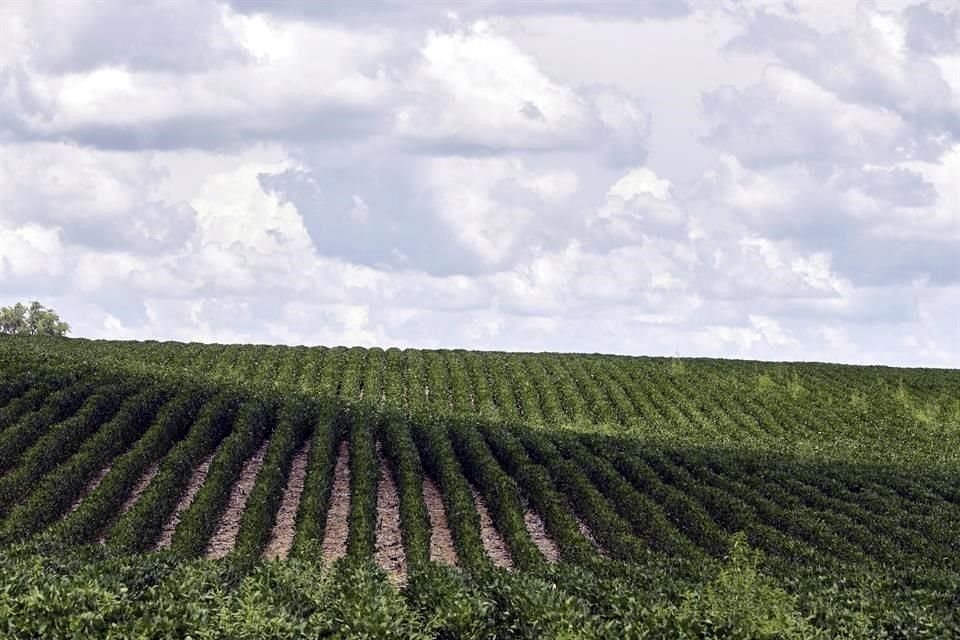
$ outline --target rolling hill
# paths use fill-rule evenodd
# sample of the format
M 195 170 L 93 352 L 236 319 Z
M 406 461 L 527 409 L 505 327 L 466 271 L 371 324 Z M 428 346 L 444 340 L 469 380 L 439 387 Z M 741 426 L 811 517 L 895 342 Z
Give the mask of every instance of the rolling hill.
M 754 637 L 960 638 L 960 371 L 606 355 L 232 345 L 4 337 L 0 342 L 0 630 L 7 637 L 285 637 L 512 638 Z

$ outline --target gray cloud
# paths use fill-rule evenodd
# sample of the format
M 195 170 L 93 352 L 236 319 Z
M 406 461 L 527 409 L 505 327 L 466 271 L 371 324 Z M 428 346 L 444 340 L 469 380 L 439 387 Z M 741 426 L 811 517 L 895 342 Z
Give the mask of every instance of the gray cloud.
M 83 123 L 60 130 L 46 131 L 33 129 L 24 119 L 11 122 L 4 132 L 10 141 L 64 141 L 105 150 L 127 151 L 172 150 L 204 150 L 239 151 L 256 142 L 274 141 L 292 144 L 307 144 L 320 140 L 333 141 L 363 139 L 385 129 L 384 115 L 378 111 L 330 103 L 312 106 L 291 104 L 281 111 L 232 116 L 220 115 L 182 115 L 159 120 L 128 123 Z
M 609 1 L 591 2 L 584 0 L 542 0 L 535 2 L 513 2 L 502 0 L 475 0 L 467 2 L 436 3 L 432 2 L 406 3 L 395 0 L 367 0 L 360 2 L 348 0 L 328 0 L 324 2 L 303 2 L 296 0 L 229 0 L 230 5 L 242 12 L 274 14 L 285 18 L 328 21 L 363 27 L 372 24 L 394 26 L 398 25 L 421 27 L 424 23 L 445 21 L 449 12 L 456 12 L 464 21 L 493 16 L 512 17 L 542 15 L 568 15 L 591 19 L 642 20 L 657 19 L 680 19 L 690 14 L 691 8 L 688 0 L 646 0 L 642 2 L 623 2 Z
M 122 66 L 127 68 L 182 73 L 200 71 L 229 62 L 243 61 L 249 56 L 222 24 L 220 7 L 213 2 L 198 2 L 150 0 L 126 0 L 122 2 L 60 3 L 54 12 L 22 5 L 17 8 L 29 22 L 36 44 L 30 51 L 30 57 L 37 68 L 47 72 L 60 73 L 82 72 L 104 66 Z
M 409 165 L 405 167 L 401 156 L 393 156 L 401 162 L 397 167 L 372 164 L 343 167 L 327 167 L 312 171 L 292 170 L 277 174 L 260 176 L 262 187 L 297 207 L 316 247 L 322 254 L 345 259 L 355 263 L 395 270 L 418 268 L 431 273 L 475 273 L 483 267 L 480 260 L 458 244 L 444 224 L 437 219 L 427 193 L 416 189 L 417 175 Z
M 930 6 L 930 2 L 907 7 L 903 13 L 907 24 L 906 42 L 911 49 L 920 53 L 930 55 L 956 55 L 960 50 L 960 11 L 955 9 L 951 11 L 939 11 Z
M 729 51 L 773 54 L 789 67 L 845 100 L 868 107 L 889 110 L 910 121 L 912 144 L 919 149 L 916 153 L 935 157 L 953 141 L 960 140 L 960 117 L 939 67 L 923 55 L 934 50 L 951 48 L 946 35 L 957 27 L 957 13 L 951 18 L 932 11 L 925 5 L 905 10 L 908 50 L 900 53 L 892 36 L 869 24 L 867 17 L 859 17 L 855 30 L 822 34 L 800 22 L 761 12 L 753 18 L 744 33 L 731 40 L 726 47 Z M 929 34 L 934 40 L 914 48 L 918 33 Z M 918 28 L 917 21 L 925 21 L 924 28 Z
M 225 2 L 28 5 L 3 14 L 0 67 L 0 304 L 36 297 L 55 307 L 85 336 L 233 341 L 563 350 L 959 365 L 960 226 L 958 93 L 940 57 L 957 50 L 958 14 L 928 3 L 887 14 L 870 5 L 809 5 L 776 17 L 774 4 L 728 11 L 680 2 L 415 3 L 239 1 Z M 588 22 L 591 41 L 616 48 L 616 57 L 553 58 L 536 42 L 568 43 L 570 26 Z M 648 44 L 688 39 L 692 60 L 658 60 Z M 701 44 L 707 17 L 726 47 Z M 629 39 L 634 32 L 651 36 L 644 49 Z M 658 93 L 652 120 L 647 78 Z
M 262 188 L 296 207 L 317 250 L 324 255 L 395 272 L 414 268 L 435 276 L 458 275 L 475 276 L 507 267 L 530 255 L 531 249 L 556 249 L 585 229 L 584 211 L 594 204 L 594 193 L 571 193 L 560 201 L 536 190 L 552 188 L 549 181 L 564 175 L 542 155 L 518 156 L 519 167 L 495 157 L 452 157 L 428 158 L 386 145 L 331 148 L 316 145 L 302 148 L 296 157 L 303 168 L 259 176 Z M 483 226 L 476 230 L 495 245 L 489 248 L 463 229 L 483 223 L 486 216 L 504 218 L 486 234 Z M 493 231 L 501 224 L 509 225 L 509 234 Z M 546 180 L 541 187 L 535 181 Z
M 840 180 L 845 188 L 856 188 L 877 200 L 897 206 L 908 207 L 922 207 L 934 205 L 938 197 L 936 188 L 920 174 L 914 171 L 900 167 L 863 169 L 852 170 Z

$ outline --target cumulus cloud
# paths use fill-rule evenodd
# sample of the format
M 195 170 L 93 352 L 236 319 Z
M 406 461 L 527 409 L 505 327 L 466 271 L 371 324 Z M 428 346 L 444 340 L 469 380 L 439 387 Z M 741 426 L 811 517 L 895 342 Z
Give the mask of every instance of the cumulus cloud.
M 0 14 L 0 304 L 35 298 L 58 309 L 80 335 L 93 337 L 672 354 L 960 366 L 960 59 L 957 10 L 948 3 L 735 3 L 510 3 L 486 1 L 453 4 L 230 2 L 50 5 L 18 3 Z M 571 32 L 592 44 L 572 57 Z M 667 41 L 671 59 L 655 55 Z
M 394 124 L 397 135 L 414 147 L 433 153 L 461 155 L 489 155 L 505 151 L 541 151 L 588 148 L 601 142 L 605 156 L 610 162 L 621 164 L 642 160 L 645 155 L 649 123 L 648 117 L 634 99 L 621 91 L 598 87 L 580 91 L 551 79 L 539 67 L 535 59 L 508 39 L 496 33 L 484 22 L 476 22 L 468 31 L 429 32 L 419 60 L 406 78 L 404 87 L 411 99 L 396 112 Z
M 145 253 L 154 253 L 182 245 L 193 231 L 197 212 L 183 200 L 171 202 L 156 198 L 152 191 L 161 176 L 148 157 L 135 157 L 65 144 L 31 143 L 4 146 L 0 155 L 0 169 L 5 177 L 0 187 L 0 216 L 10 224 L 40 224 L 60 229 L 66 242 L 110 250 L 123 249 Z
M 911 123 L 898 114 L 877 106 L 867 106 L 843 100 L 800 73 L 785 67 L 772 66 L 767 68 L 761 81 L 744 89 L 728 86 L 721 87 L 704 95 L 704 109 L 712 125 L 707 140 L 714 146 L 731 152 L 747 165 L 757 167 L 803 162 L 815 165 L 836 162 L 854 162 L 864 157 L 867 149 L 874 161 L 891 161 L 930 157 L 937 152 L 920 145 L 926 141 L 916 138 Z
M 5 7 L 1 18 L 5 35 L 10 34 L 36 68 L 52 73 L 78 73 L 102 67 L 119 67 L 178 72 L 195 72 L 245 58 L 247 54 L 224 23 L 224 10 L 215 3 L 170 2 L 143 0 L 119 3 L 95 2 L 60 3 L 54 12 L 40 4 L 18 0 L 11 0 Z
M 645 167 L 640 167 L 630 171 L 614 183 L 607 192 L 604 203 L 587 222 L 589 228 L 603 235 L 603 240 L 615 246 L 621 245 L 642 244 L 649 235 L 671 236 L 684 233 L 689 216 L 682 206 L 675 202 L 672 195 L 672 186 L 669 180 L 658 177 L 656 173 Z
M 952 19 L 932 11 L 924 5 L 909 8 L 901 15 L 876 10 L 865 4 L 858 4 L 853 28 L 821 33 L 799 21 L 761 12 L 751 20 L 746 30 L 727 44 L 728 50 L 738 52 L 760 52 L 773 54 L 798 75 L 784 77 L 776 74 L 768 80 L 769 88 L 796 109 L 806 111 L 822 110 L 839 111 L 818 88 L 851 105 L 844 109 L 849 116 L 836 123 L 843 131 L 854 131 L 868 145 L 874 138 L 867 135 L 868 124 L 864 123 L 860 132 L 855 114 L 879 124 L 879 111 L 897 114 L 899 127 L 906 130 L 903 139 L 897 140 L 900 154 L 925 157 L 935 156 L 944 149 L 944 141 L 957 140 L 960 135 L 960 115 L 953 104 L 951 90 L 940 69 L 927 55 L 930 50 L 951 49 L 945 36 L 958 14 L 954 13 Z M 920 32 L 930 34 L 936 44 L 924 44 L 917 37 L 919 20 L 932 23 Z
M 377 65 L 392 45 L 383 34 L 354 33 L 335 27 L 293 24 L 276 24 L 256 15 L 251 17 L 217 11 L 221 25 L 245 55 L 190 73 L 180 70 L 121 64 L 104 64 L 70 73 L 38 66 L 32 53 L 42 45 L 31 37 L 13 63 L 0 72 L 0 107 L 8 136 L 23 140 L 70 140 L 83 145 L 120 150 L 237 147 L 261 140 L 324 139 L 368 135 L 385 125 L 383 110 L 391 82 Z M 146 51 L 165 50 L 166 44 L 147 41 L 138 44 Z M 71 41 L 67 47 L 83 44 Z

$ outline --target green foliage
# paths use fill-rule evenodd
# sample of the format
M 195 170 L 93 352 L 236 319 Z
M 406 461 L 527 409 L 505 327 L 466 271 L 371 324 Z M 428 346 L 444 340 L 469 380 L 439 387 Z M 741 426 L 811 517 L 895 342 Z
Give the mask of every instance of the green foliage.
M 528 570 L 537 568 L 544 559 L 526 531 L 523 514 L 524 505 L 517 483 L 502 470 L 489 450 L 483 439 L 472 424 L 461 422 L 454 424 L 450 431 L 453 447 L 462 461 L 465 473 L 484 497 L 489 508 L 496 528 L 504 538 L 513 561 L 519 568 Z
M 326 405 L 318 411 L 319 415 L 314 429 L 307 469 L 304 491 L 301 497 L 296 520 L 297 526 L 291 551 L 292 556 L 310 559 L 318 557 L 318 552 L 322 539 L 332 485 L 338 445 L 343 436 L 346 423 L 344 413 L 335 411 Z
M 0 345 L 0 637 L 383 638 L 960 638 L 960 373 L 950 371 L 581 355 L 100 341 L 7 336 Z M 409 583 L 399 591 L 373 563 L 377 517 L 378 443 L 397 485 Z M 310 449 L 290 560 L 266 563 L 258 561 L 279 509 L 295 452 L 309 439 Z M 322 543 L 338 446 L 349 445 L 352 477 L 347 556 L 333 564 L 323 563 Z M 245 504 L 234 551 L 223 561 L 200 560 L 247 460 L 265 442 L 265 459 Z M 437 481 L 458 556 L 458 569 L 429 562 L 431 533 L 421 489 L 425 475 Z M 482 494 L 517 569 L 495 570 L 485 552 L 470 484 Z M 148 553 L 184 495 L 191 475 L 211 458 L 206 480 L 180 519 L 171 552 Z M 548 564 L 527 530 L 526 509 L 539 515 L 564 561 Z M 138 499 L 132 488 L 156 465 L 156 473 Z M 587 525 L 598 546 L 581 533 L 578 518 Z M 104 536 L 107 545 L 81 545 Z
M 56 312 L 43 306 L 38 301 L 33 301 L 27 306 L 20 302 L 8 307 L 0 307 L 0 335 L 45 336 L 63 336 L 69 332 L 69 325 L 60 319 Z
M 353 415 L 350 427 L 350 510 L 348 518 L 348 554 L 359 559 L 372 557 L 375 547 L 375 534 L 377 515 L 377 499 L 378 477 L 373 428 L 375 423 L 369 413 L 362 412 L 358 415 Z
M 272 437 L 265 456 L 264 464 L 246 504 L 233 553 L 243 556 L 256 557 L 261 553 L 268 542 L 295 452 L 315 423 L 315 414 L 310 404 L 298 399 L 284 404 L 281 409 L 277 427 Z
M 274 416 L 274 404 L 258 398 L 251 398 L 241 409 L 232 433 L 224 439 L 211 463 L 206 480 L 192 503 L 183 515 L 181 522 L 176 530 L 171 547 L 174 552 L 185 557 L 196 557 L 203 553 L 219 519 L 227 505 L 233 483 L 239 474 L 244 463 L 269 434 Z
M 383 452 L 397 480 L 400 504 L 400 513 L 403 543 L 407 562 L 413 572 L 429 560 L 430 544 L 430 528 L 429 517 L 421 495 L 421 490 L 423 483 L 423 472 L 418 454 L 407 423 L 402 417 L 394 413 L 384 416 L 378 426 L 378 433 L 383 445 Z
M 468 484 L 446 432 L 438 423 L 414 424 L 412 434 L 425 470 L 437 483 L 441 491 L 452 535 L 460 562 L 468 568 L 475 570 L 489 569 L 491 564 L 485 553 L 480 533 L 480 522 Z
M 172 392 L 157 385 L 147 388 L 132 396 L 129 401 L 123 404 L 117 414 L 84 443 L 76 453 L 46 476 L 33 489 L 28 498 L 18 503 L 11 511 L 0 527 L 0 543 L 18 540 L 39 530 L 66 512 L 74 501 L 82 496 L 90 480 L 119 454 L 139 437 Z M 11 474 L 3 479 L 13 478 L 22 479 L 21 475 Z
M 730 554 L 716 577 L 698 591 L 688 593 L 681 607 L 682 613 L 699 622 L 701 637 L 776 639 L 809 638 L 813 631 L 796 608 L 797 600 L 770 579 L 758 572 L 762 554 L 758 551 L 750 548 L 742 534 L 733 536 Z
M 221 393 L 204 406 L 186 438 L 177 443 L 163 460 L 155 476 L 141 497 L 128 512 L 122 515 L 109 533 L 109 540 L 111 544 L 130 551 L 143 551 L 149 549 L 159 535 L 164 523 L 175 507 L 195 466 L 219 444 L 230 428 L 239 403 L 238 397 L 230 393 Z
M 188 388 L 182 390 L 162 408 L 153 424 L 131 449 L 117 460 L 95 490 L 84 497 L 78 509 L 56 525 L 50 533 L 65 541 L 82 542 L 90 541 L 97 533 L 108 529 L 127 495 L 149 466 L 167 453 L 173 444 L 182 437 L 193 422 L 194 418 L 210 394 L 207 390 Z

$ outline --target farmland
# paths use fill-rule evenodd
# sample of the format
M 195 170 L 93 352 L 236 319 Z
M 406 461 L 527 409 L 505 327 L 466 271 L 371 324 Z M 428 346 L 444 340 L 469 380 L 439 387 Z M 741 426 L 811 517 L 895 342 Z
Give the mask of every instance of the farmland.
M 267 637 L 528 638 L 753 637 L 960 638 L 960 371 L 620 356 L 105 341 L 8 337 L 0 343 L 0 637 Z

